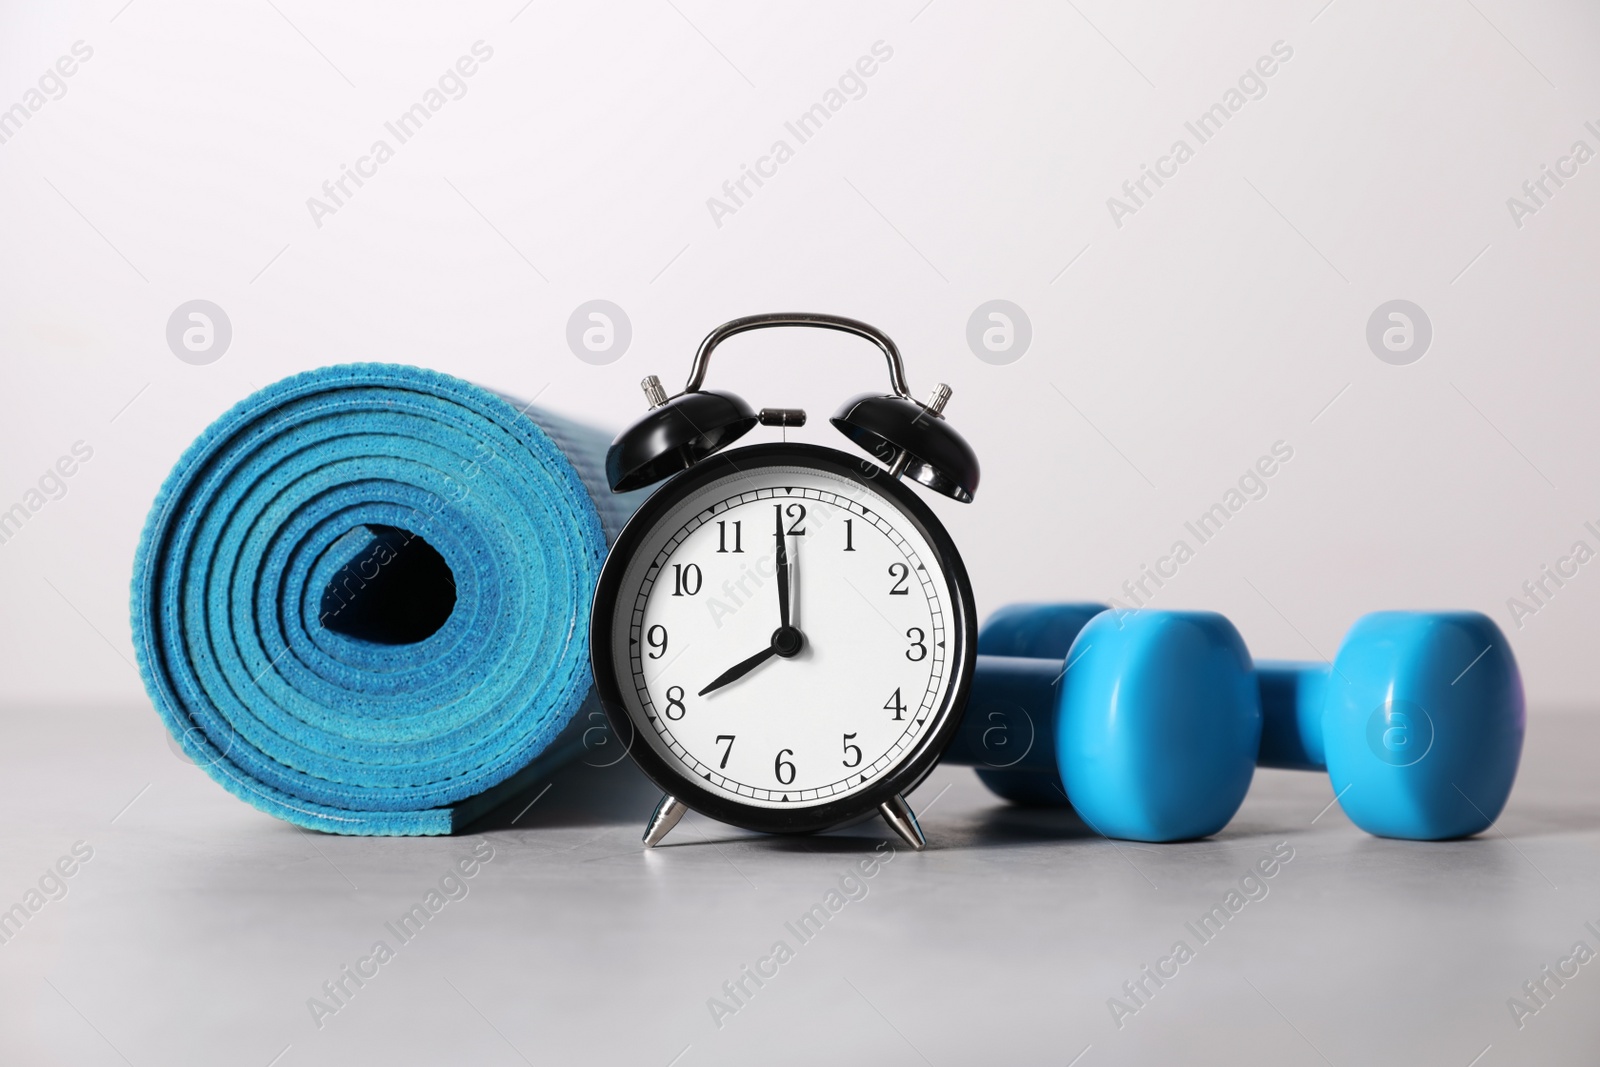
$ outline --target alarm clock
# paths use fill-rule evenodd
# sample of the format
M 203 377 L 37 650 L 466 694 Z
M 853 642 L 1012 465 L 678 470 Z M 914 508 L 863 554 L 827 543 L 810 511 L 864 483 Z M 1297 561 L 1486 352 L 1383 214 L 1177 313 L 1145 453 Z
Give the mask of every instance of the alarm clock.
M 880 814 L 909 846 L 922 850 L 926 839 L 905 796 L 927 776 L 956 732 L 972 681 L 976 647 L 975 611 L 968 575 L 953 541 L 911 485 L 969 503 L 980 479 L 976 455 L 943 418 L 951 390 L 940 383 L 925 404 L 911 397 L 899 351 L 887 334 L 862 321 L 817 313 L 752 315 L 722 324 L 702 340 L 684 390 L 669 398 L 654 374 L 641 382 L 651 411 L 614 440 L 605 459 L 610 488 L 621 493 L 665 481 L 632 516 L 609 552 L 593 599 L 590 644 L 597 698 L 641 769 L 665 794 L 645 828 L 644 844 L 655 847 L 690 809 L 729 824 L 774 833 L 814 833 Z M 752 409 L 733 393 L 702 389 L 713 350 L 738 333 L 773 327 L 823 328 L 851 334 L 874 343 L 887 360 L 891 393 L 855 395 L 830 422 L 872 459 L 787 439 L 787 428 L 805 425 L 805 412 L 791 408 Z M 784 440 L 728 449 L 756 425 L 784 427 Z

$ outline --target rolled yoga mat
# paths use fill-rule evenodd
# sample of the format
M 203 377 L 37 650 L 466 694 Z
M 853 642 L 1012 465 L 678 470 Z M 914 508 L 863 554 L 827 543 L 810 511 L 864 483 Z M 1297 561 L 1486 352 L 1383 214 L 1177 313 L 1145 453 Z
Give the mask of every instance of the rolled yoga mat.
M 348 835 L 448 834 L 511 796 L 581 748 L 577 726 L 564 732 L 590 690 L 587 636 L 591 595 L 607 548 L 637 498 L 612 496 L 603 479 L 606 436 L 439 373 L 407 366 L 358 364 L 320 369 L 285 379 L 247 398 L 212 424 L 178 461 L 153 504 L 135 557 L 131 611 L 138 662 L 150 699 L 184 752 L 230 792 L 266 812 L 307 828 Z

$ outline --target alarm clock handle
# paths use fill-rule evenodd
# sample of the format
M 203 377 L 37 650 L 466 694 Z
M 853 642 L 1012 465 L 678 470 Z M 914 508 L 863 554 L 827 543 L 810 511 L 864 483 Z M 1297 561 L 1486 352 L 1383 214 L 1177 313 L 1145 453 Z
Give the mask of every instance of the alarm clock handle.
M 808 327 L 830 329 L 851 334 L 870 341 L 882 351 L 888 363 L 891 386 L 896 396 L 908 400 L 913 399 L 906 381 L 902 358 L 892 339 L 873 325 L 852 318 L 812 312 L 789 312 L 756 314 L 731 320 L 715 328 L 703 339 L 695 356 L 684 392 L 693 393 L 701 389 L 707 372 L 711 353 L 722 342 L 738 334 L 758 329 L 777 327 Z

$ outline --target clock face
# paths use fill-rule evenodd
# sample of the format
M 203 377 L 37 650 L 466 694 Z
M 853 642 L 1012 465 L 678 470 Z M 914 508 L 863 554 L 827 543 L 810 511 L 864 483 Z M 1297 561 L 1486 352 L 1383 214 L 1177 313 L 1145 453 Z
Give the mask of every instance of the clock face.
M 602 698 L 625 711 L 640 764 L 669 792 L 721 819 L 762 828 L 816 828 L 917 784 L 943 747 L 970 675 L 971 605 L 964 572 L 944 532 L 923 505 L 885 473 L 824 448 L 773 445 L 750 447 L 704 462 L 653 497 L 617 543 L 596 599 L 594 651 Z

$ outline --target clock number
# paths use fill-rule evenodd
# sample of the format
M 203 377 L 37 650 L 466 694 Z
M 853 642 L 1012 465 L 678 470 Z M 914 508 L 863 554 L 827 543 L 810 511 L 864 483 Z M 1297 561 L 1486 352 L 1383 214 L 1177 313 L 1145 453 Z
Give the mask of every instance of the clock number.
M 732 521 L 733 535 L 733 547 L 728 549 L 727 524 L 726 520 L 719 520 L 717 524 L 719 529 L 719 544 L 718 553 L 742 553 L 742 520 L 736 520 Z
M 903 715 L 906 709 L 901 694 L 901 689 L 897 688 L 892 695 L 882 707 L 886 710 L 892 710 L 894 713 L 894 721 L 903 721 Z
M 793 750 L 785 748 L 779 751 L 775 758 L 774 767 L 775 777 L 780 784 L 789 785 L 795 780 L 796 772 L 795 765 L 783 757 L 793 755 Z
M 909 576 L 909 565 L 903 562 L 899 562 L 889 565 L 888 570 L 889 575 L 896 580 L 888 595 L 909 595 L 906 586 Z
M 668 647 L 668 634 L 666 628 L 662 625 L 657 624 L 649 628 L 646 635 L 647 644 L 656 651 L 647 654 L 649 659 L 660 660 Z
M 855 551 L 853 544 L 853 518 L 845 518 L 845 524 L 846 540 L 844 551 Z
M 666 718 L 674 721 L 681 720 L 686 714 L 684 699 L 685 693 L 682 687 L 677 685 L 667 688 L 666 695 L 668 699 L 665 709 Z
M 843 734 L 843 749 L 847 756 L 842 762 L 845 768 L 854 768 L 860 766 L 862 759 L 862 752 L 859 746 L 849 743 L 858 736 L 854 733 Z M 853 761 L 848 755 L 853 752 L 854 756 Z
M 726 769 L 732 746 L 735 740 L 735 735 L 717 735 L 716 739 L 716 743 L 721 743 L 726 742 L 727 746 L 724 750 L 719 765 L 719 769 Z
M 700 591 L 703 581 L 703 576 L 700 567 L 696 564 L 690 563 L 686 565 L 673 563 L 674 590 L 672 595 L 676 597 L 685 595 L 694 596 Z
M 786 533 L 791 536 L 802 536 L 806 534 L 806 530 L 801 526 L 806 516 L 806 509 L 804 505 L 799 503 L 789 503 L 787 507 L 787 513 L 792 521 Z M 784 505 L 776 504 L 774 506 L 779 515 L 780 525 L 785 512 Z
M 914 663 L 925 659 L 928 651 L 925 642 L 925 633 L 921 628 L 913 627 L 906 630 L 906 636 L 911 642 L 910 646 L 905 653 L 906 658 Z

